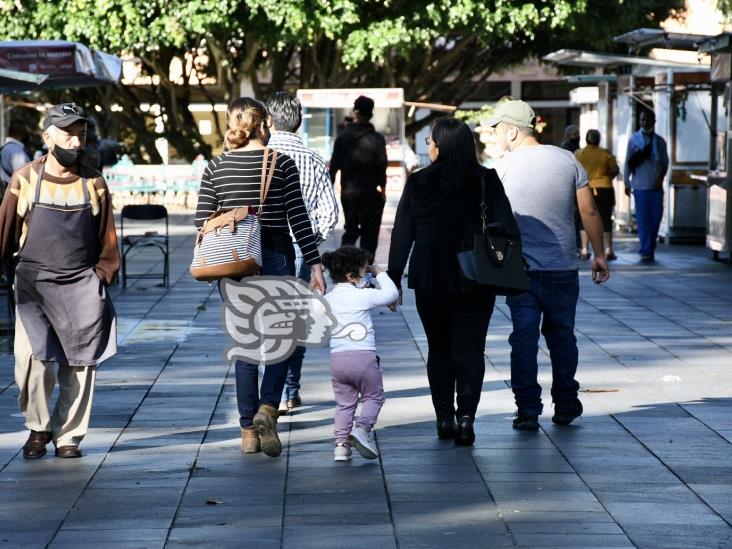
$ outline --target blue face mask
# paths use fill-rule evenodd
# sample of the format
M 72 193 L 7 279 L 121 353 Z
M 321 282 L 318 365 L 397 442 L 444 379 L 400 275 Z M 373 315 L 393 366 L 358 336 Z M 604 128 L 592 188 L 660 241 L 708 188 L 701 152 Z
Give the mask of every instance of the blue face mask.
M 362 289 L 368 287 L 373 281 L 373 275 L 369 272 L 367 272 L 361 279 L 359 283 L 353 285 L 357 288 Z

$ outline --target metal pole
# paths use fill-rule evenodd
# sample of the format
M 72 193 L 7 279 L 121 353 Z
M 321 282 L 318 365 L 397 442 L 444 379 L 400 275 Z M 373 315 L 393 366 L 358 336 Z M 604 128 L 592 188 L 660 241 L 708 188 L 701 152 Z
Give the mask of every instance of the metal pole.
M 710 128 L 710 139 L 709 162 L 709 170 L 712 171 L 717 169 L 717 134 L 718 130 L 717 126 L 718 110 L 718 88 L 717 84 L 712 84 L 710 92 L 711 97 Z

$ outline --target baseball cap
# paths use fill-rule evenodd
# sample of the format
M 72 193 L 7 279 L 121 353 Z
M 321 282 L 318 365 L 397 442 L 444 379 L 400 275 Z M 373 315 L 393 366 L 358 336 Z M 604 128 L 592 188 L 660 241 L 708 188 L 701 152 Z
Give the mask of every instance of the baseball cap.
M 369 116 L 373 114 L 374 104 L 375 106 L 374 100 L 366 96 L 361 95 L 354 102 L 354 110 L 364 116 Z
M 494 127 L 501 122 L 505 122 L 512 125 L 519 127 L 533 128 L 536 123 L 536 114 L 529 104 L 520 100 L 511 100 L 498 104 L 493 114 L 488 121 L 486 125 L 489 127 Z
M 48 112 L 43 125 L 44 130 L 48 129 L 51 125 L 61 128 L 65 128 L 78 121 L 83 121 L 89 124 L 89 121 L 86 117 L 84 110 L 79 106 L 74 103 L 63 103 L 51 107 Z

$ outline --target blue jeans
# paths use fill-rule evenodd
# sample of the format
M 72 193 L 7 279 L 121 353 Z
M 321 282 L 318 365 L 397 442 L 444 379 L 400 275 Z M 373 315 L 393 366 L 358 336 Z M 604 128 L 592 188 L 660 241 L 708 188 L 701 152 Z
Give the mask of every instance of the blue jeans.
M 306 348 L 301 346 L 297 346 L 288 360 L 288 369 L 282 400 L 290 400 L 299 397 L 300 384 L 302 365 L 304 359 Z M 295 262 L 295 275 L 304 281 L 309 284 L 311 280 L 311 267 L 305 262 L 301 250 L 297 244 L 294 244 L 296 253 Z
M 663 212 L 663 192 L 659 190 L 633 190 L 635 201 L 637 227 L 640 244 L 639 255 L 650 255 L 655 252 L 658 234 Z
M 578 362 L 578 351 L 574 334 L 576 307 L 579 295 L 579 282 L 577 270 L 565 271 L 527 271 L 532 290 L 519 295 L 507 297 L 506 302 L 511 312 L 513 331 L 509 338 L 511 349 L 511 384 L 518 410 L 528 415 L 541 415 L 543 408 L 541 397 L 541 387 L 538 382 L 538 366 L 537 359 L 540 328 L 549 349 L 552 366 L 553 380 L 551 394 L 556 407 L 571 407 L 577 398 L 579 386 L 575 378 Z
M 241 427 L 248 427 L 252 425 L 254 416 L 261 404 L 268 404 L 278 409 L 288 369 L 288 360 L 275 364 L 269 364 L 265 367 L 260 389 L 258 386 L 259 376 L 258 365 L 238 360 L 235 364 L 235 370 L 237 401 Z M 291 257 L 272 250 L 262 249 L 263 264 L 261 274 L 267 276 L 295 276 L 295 264 Z

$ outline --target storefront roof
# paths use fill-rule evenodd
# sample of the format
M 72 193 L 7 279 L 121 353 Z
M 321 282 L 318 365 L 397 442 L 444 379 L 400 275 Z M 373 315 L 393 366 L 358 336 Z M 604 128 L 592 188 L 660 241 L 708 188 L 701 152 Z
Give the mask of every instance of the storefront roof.
M 709 65 L 700 63 L 693 63 L 656 59 L 648 57 L 617 54 L 611 54 L 567 49 L 561 49 L 544 56 L 542 60 L 560 65 L 602 69 L 614 69 L 622 67 L 630 67 L 633 75 L 638 76 L 651 76 L 659 69 L 673 69 L 678 72 L 691 71 L 696 72 L 709 70 Z
M 710 53 L 727 52 L 732 51 L 732 33 L 723 33 L 719 35 L 707 38 L 698 44 L 698 51 L 702 53 Z
M 711 37 L 707 35 L 668 32 L 662 29 L 640 28 L 623 34 L 613 38 L 614 42 L 628 45 L 631 51 L 638 51 L 645 48 L 657 48 L 692 51 L 697 51 L 699 43 Z

